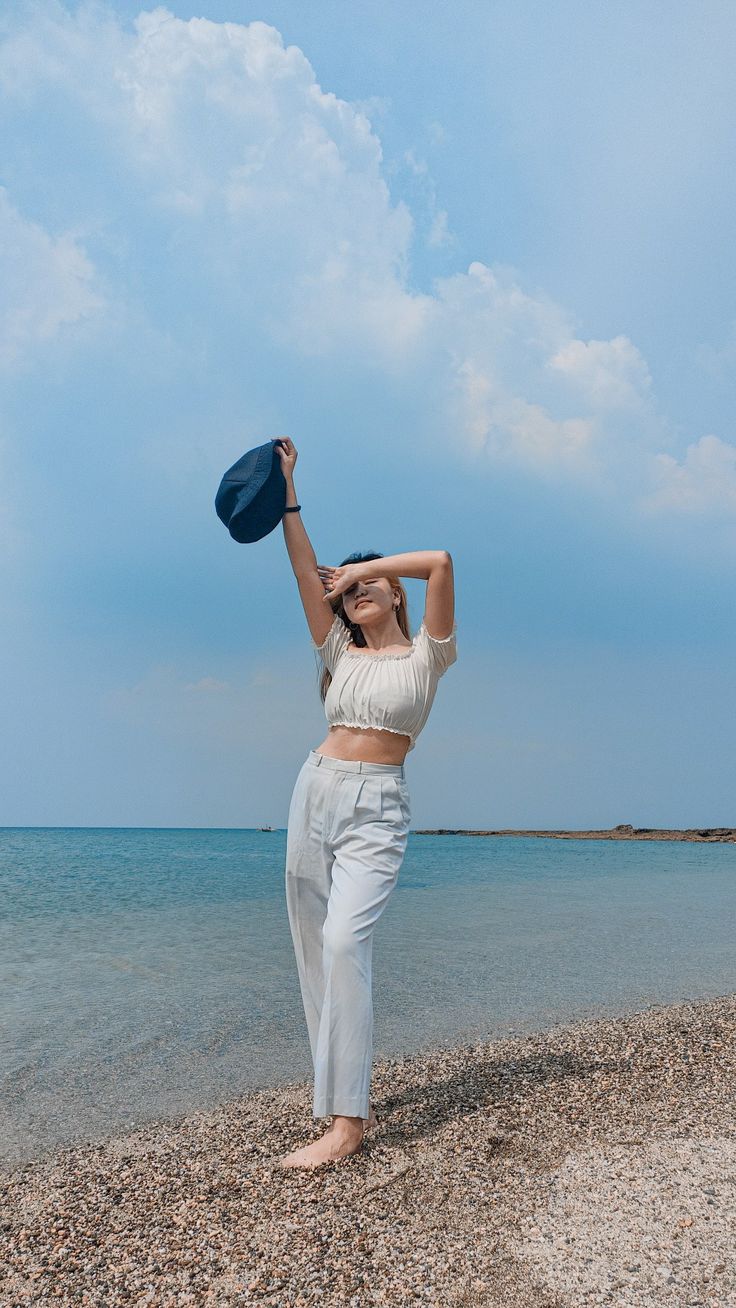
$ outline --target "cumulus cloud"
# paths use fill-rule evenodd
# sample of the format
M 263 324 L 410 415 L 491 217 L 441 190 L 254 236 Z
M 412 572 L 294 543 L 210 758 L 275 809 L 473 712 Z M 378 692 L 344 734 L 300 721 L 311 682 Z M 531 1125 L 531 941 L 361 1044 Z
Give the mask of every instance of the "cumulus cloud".
M 733 512 L 736 508 L 736 447 L 710 434 L 688 446 L 682 461 L 663 453 L 656 455 L 654 477 L 656 488 L 652 494 L 642 498 L 642 507 L 650 511 L 675 510 L 690 514 L 699 514 L 722 511 Z
M 586 342 L 574 338 L 562 346 L 548 361 L 548 366 L 575 383 L 579 391 L 595 409 L 624 408 L 636 408 L 647 397 L 651 386 L 651 377 L 646 363 L 641 354 L 628 338 L 621 335 L 609 341 L 593 340 Z
M 180 20 L 160 9 L 138 17 L 125 61 L 116 68 L 116 82 L 128 97 L 132 164 L 151 187 L 155 202 L 196 227 L 199 250 L 211 267 L 239 285 L 250 310 L 259 313 L 279 340 L 312 354 L 347 346 L 367 348 L 387 363 L 408 350 L 423 324 L 429 301 L 406 290 L 406 268 L 414 224 L 406 204 L 393 202 L 381 172 L 381 145 L 364 113 L 320 87 L 310 63 L 296 46 L 285 47 L 278 31 L 263 22 L 218 24 L 205 19 Z
M 8 97 L 27 103 L 46 86 L 62 92 L 107 132 L 108 144 L 139 191 L 170 220 L 170 249 L 184 251 L 198 269 L 206 268 L 222 292 L 239 295 L 243 312 L 256 313 L 273 334 L 310 354 L 346 345 L 368 348 L 385 361 L 410 348 L 429 301 L 406 290 L 406 273 L 414 223 L 405 203 L 393 202 L 381 172 L 382 149 L 365 113 L 321 88 L 305 55 L 266 23 L 219 23 L 204 19 L 180 20 L 163 8 L 139 14 L 131 32 L 114 26 L 109 13 L 83 8 L 75 18 L 56 7 L 7 40 L 0 54 L 0 79 Z
M 505 462 L 537 471 L 568 470 L 571 463 L 576 470 L 583 468 L 585 455 L 589 452 L 595 433 L 594 425 L 586 419 L 566 419 L 555 421 L 539 404 L 531 404 L 520 397 L 507 394 L 470 360 L 466 360 L 457 366 L 458 388 L 464 413 L 466 431 L 474 449 L 493 456 L 494 461 Z
M 103 301 L 95 286 L 95 272 L 85 253 L 69 233 L 53 237 L 42 226 L 23 217 L 11 203 L 5 188 L 0 187 L 0 359 L 0 364 L 7 367 L 20 361 L 38 345 L 50 341 L 66 328 L 79 323 L 101 308 Z
M 514 269 L 499 265 L 493 268 L 475 260 L 466 273 L 439 280 L 436 285 L 439 309 L 434 326 L 440 351 L 444 348 L 451 396 L 469 447 L 495 461 L 515 464 L 531 472 L 583 478 L 589 485 L 600 481 L 606 458 L 606 416 L 621 404 L 625 372 L 629 389 L 633 391 L 634 358 L 640 357 L 628 341 L 626 352 L 614 343 L 578 341 L 567 312 L 550 298 L 525 292 Z M 578 366 L 560 367 L 560 361 L 596 357 L 595 370 Z M 640 378 L 646 370 L 641 360 Z M 595 350 L 611 344 L 616 348 Z
M 425 426 L 445 429 L 449 420 L 461 446 L 477 458 L 512 463 L 541 476 L 622 478 L 639 487 L 660 430 L 647 363 L 631 340 L 620 334 L 610 340 L 581 340 L 566 310 L 539 291 L 526 291 L 516 270 L 473 262 L 466 272 L 438 280 L 431 293 L 418 293 L 411 284 L 411 251 L 417 235 L 408 205 L 392 196 L 383 174 L 381 143 L 364 109 L 323 90 L 307 57 L 268 24 L 179 19 L 163 6 L 143 13 L 127 28 L 107 8 L 82 6 L 74 15 L 52 3 L 42 13 L 33 7 L 0 53 L 0 78 L 8 98 L 27 107 L 44 87 L 53 86 L 91 122 L 137 203 L 141 242 L 156 240 L 156 257 L 204 296 L 203 333 L 243 331 L 303 356 L 377 367 L 412 388 L 416 412 L 431 405 Z M 77 242 L 26 228 L 22 237 L 38 267 L 35 296 L 10 316 L 6 351 L 78 321 L 97 307 L 93 269 Z M 429 247 L 449 242 L 447 216 L 439 206 L 425 165 L 409 153 L 406 161 L 430 199 Z M 128 276 L 125 257 L 137 239 L 120 240 L 118 293 L 145 278 Z M 674 485 L 676 459 L 663 453 L 655 473 Z M 683 467 L 692 480 L 692 456 L 688 450 Z M 158 224 L 153 237 L 145 225 L 153 214 Z

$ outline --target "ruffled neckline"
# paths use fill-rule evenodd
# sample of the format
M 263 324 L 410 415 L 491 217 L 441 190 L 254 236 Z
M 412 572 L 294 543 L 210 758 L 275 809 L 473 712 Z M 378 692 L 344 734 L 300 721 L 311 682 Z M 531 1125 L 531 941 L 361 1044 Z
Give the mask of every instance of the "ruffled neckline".
M 412 639 L 412 644 L 410 648 L 402 652 L 396 653 L 374 654 L 365 654 L 362 648 L 350 649 L 347 645 L 344 652 L 349 656 L 359 657 L 369 661 L 381 661 L 387 659 L 402 659 L 411 656 L 415 651 L 416 634 Z

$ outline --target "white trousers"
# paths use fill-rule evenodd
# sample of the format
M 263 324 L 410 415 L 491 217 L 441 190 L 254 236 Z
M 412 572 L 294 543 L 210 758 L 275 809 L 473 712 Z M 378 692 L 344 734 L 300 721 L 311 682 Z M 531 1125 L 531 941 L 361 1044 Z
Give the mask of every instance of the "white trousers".
M 297 777 L 289 808 L 286 857 L 286 901 L 314 1068 L 313 1116 L 368 1116 L 373 1046 L 372 949 L 374 928 L 397 881 L 408 838 L 410 818 L 410 798 L 403 765 L 381 764 L 331 758 L 311 750 Z

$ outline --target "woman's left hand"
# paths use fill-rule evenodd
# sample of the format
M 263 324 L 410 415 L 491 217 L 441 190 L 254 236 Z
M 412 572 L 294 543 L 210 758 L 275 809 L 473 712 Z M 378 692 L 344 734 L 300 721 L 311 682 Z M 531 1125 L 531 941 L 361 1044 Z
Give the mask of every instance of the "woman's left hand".
M 360 579 L 355 563 L 336 567 L 318 566 L 318 572 L 326 588 L 325 599 L 331 600 L 336 598 Z

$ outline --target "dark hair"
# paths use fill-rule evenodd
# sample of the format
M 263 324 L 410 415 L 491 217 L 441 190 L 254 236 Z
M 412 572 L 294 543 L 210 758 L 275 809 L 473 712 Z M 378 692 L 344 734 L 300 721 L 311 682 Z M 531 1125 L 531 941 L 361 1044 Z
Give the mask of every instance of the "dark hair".
M 400 591 L 400 602 L 396 610 L 396 619 L 403 634 L 410 639 L 408 615 L 408 601 L 405 589 L 399 577 L 391 577 L 387 579 Z M 367 643 L 359 623 L 350 623 L 345 613 L 342 593 L 334 603 L 333 612 L 339 614 L 344 624 L 350 632 L 352 642 L 358 647 L 365 647 Z M 341 561 L 340 567 L 355 563 L 369 561 L 386 557 L 379 552 L 354 552 Z M 320 680 L 320 696 L 323 704 L 333 676 L 325 666 L 322 670 Z

